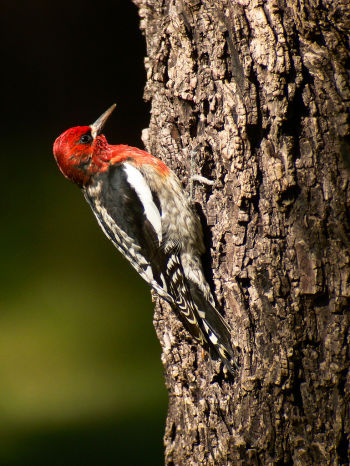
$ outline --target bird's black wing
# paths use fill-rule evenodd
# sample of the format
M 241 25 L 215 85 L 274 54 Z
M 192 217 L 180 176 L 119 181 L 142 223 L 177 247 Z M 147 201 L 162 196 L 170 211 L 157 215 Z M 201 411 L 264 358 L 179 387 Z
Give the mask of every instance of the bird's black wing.
M 164 273 L 166 269 L 167 258 L 161 247 L 161 215 L 160 204 L 155 193 L 151 192 L 140 172 L 133 165 L 128 174 L 125 164 L 117 164 L 112 166 L 105 172 L 98 175 L 94 180 L 94 184 L 86 189 L 85 196 L 91 207 L 100 225 L 107 236 L 143 278 L 164 298 L 171 302 L 167 289 Z M 129 174 L 134 174 L 134 180 Z

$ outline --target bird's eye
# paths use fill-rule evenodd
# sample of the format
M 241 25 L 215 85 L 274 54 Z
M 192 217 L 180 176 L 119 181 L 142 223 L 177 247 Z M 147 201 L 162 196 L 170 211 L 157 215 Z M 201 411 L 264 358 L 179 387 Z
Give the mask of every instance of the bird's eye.
M 86 144 L 87 144 L 93 141 L 93 139 L 91 135 L 89 134 L 85 134 L 80 138 L 79 143 Z

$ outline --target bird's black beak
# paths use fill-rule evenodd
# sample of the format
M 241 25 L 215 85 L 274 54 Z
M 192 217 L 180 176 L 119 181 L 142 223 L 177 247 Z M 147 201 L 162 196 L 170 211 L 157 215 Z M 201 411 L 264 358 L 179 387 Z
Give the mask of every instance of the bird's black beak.
M 106 110 L 94 123 L 90 125 L 92 136 L 94 140 L 101 132 L 107 120 L 116 107 L 116 104 L 114 104 Z

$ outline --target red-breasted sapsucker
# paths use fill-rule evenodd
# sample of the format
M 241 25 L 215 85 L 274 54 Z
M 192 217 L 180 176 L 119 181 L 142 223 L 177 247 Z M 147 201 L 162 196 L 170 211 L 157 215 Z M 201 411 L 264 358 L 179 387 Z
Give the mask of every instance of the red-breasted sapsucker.
M 94 123 L 89 126 L 78 126 L 67 130 L 56 139 L 53 150 L 55 159 L 63 175 L 78 185 L 81 189 L 99 224 L 106 235 L 137 271 L 151 286 L 156 292 L 172 306 L 185 327 L 196 340 L 219 356 L 232 373 L 236 365 L 235 356 L 230 340 L 230 328 L 216 309 L 208 284 L 204 277 L 201 260 L 204 250 L 202 229 L 198 218 L 194 213 L 177 177 L 162 161 L 144 151 L 125 145 L 109 145 L 105 137 L 101 132 L 106 121 L 114 109 L 114 104 Z

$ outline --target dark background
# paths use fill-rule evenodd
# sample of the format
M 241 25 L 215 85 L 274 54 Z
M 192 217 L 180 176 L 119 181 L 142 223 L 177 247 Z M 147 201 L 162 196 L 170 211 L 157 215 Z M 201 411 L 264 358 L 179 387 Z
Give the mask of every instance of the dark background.
M 143 64 L 145 49 L 136 8 L 129 0 L 54 2 L 34 0 L 2 3 L 0 19 L 1 75 L 1 196 L 3 219 L 1 230 L 0 361 L 0 465 L 75 465 L 79 464 L 120 465 L 163 464 L 162 436 L 166 409 L 166 393 L 163 385 L 159 346 L 152 324 L 152 305 L 148 288 L 102 234 L 79 189 L 64 179 L 57 168 L 52 155 L 52 143 L 58 135 L 71 126 L 90 124 L 115 101 L 118 106 L 104 131 L 110 142 L 141 146 L 140 133 L 149 122 L 149 108 L 142 98 L 145 75 Z

